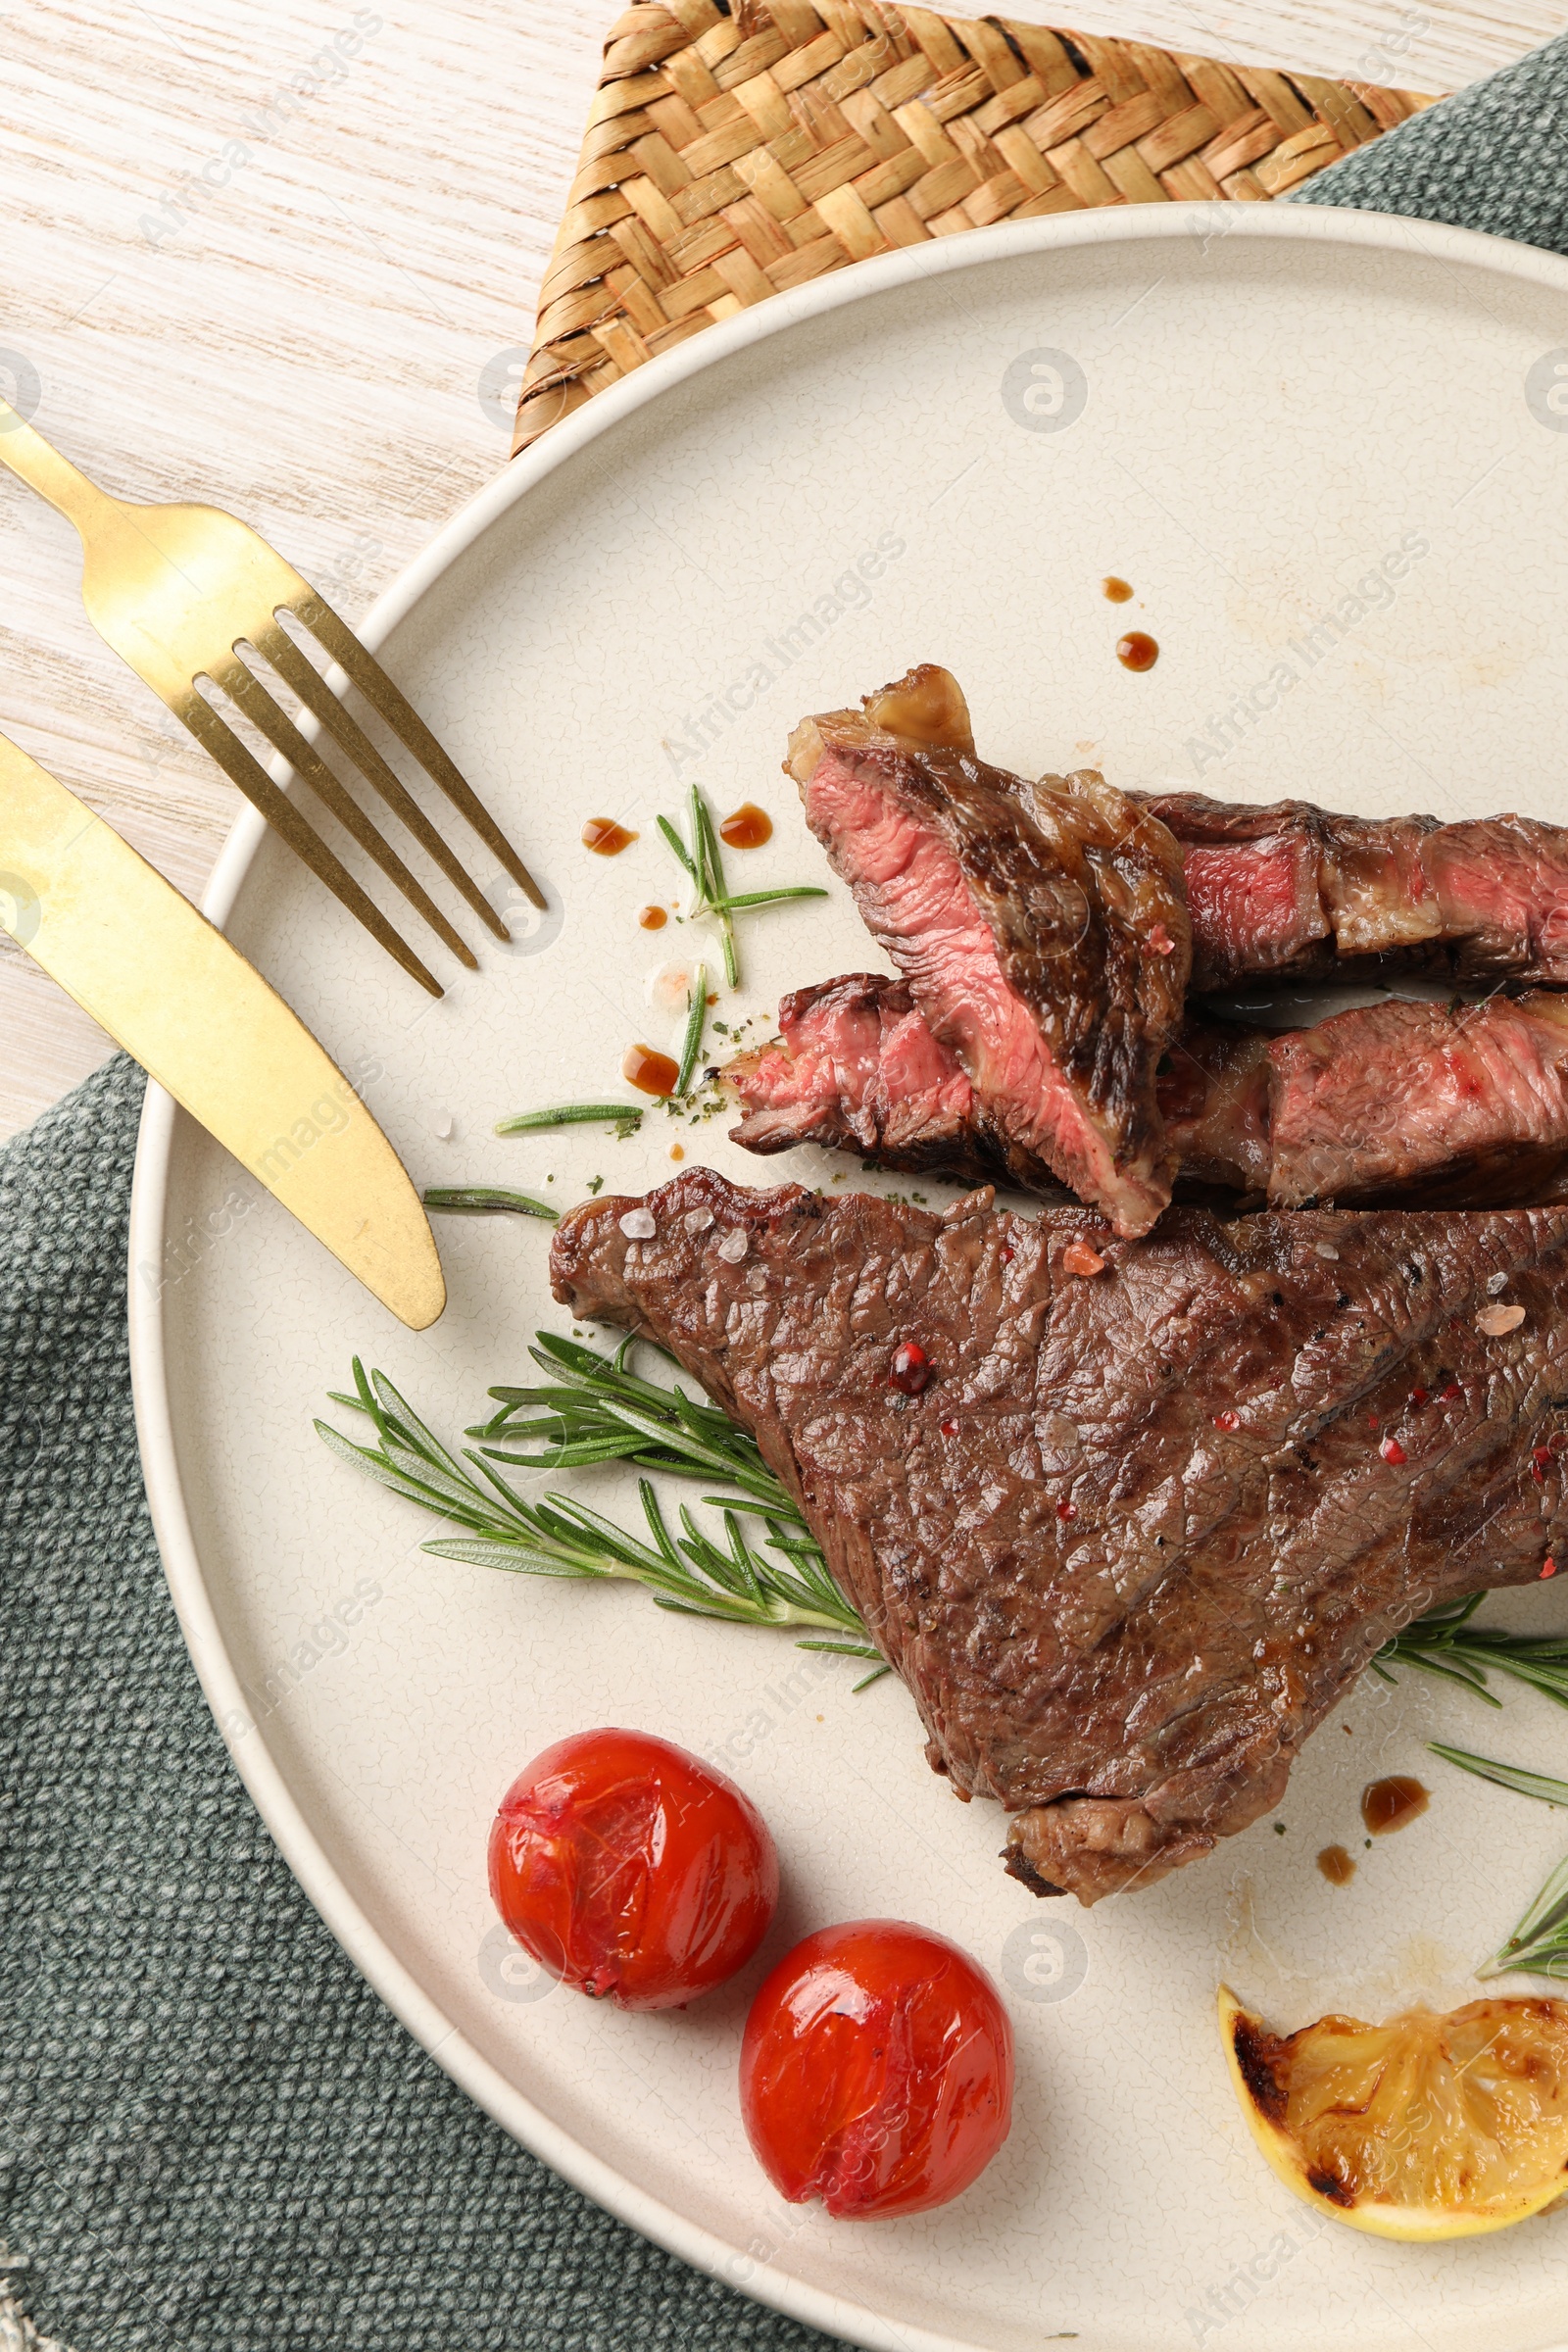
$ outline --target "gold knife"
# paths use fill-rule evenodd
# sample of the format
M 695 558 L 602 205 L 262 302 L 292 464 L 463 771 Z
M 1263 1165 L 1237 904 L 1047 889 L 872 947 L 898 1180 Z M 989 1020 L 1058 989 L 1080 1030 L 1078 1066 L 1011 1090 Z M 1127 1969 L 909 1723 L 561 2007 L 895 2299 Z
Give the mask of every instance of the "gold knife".
M 417 1194 L 391 1146 L 347 1079 L 277 994 L 206 918 L 80 800 L 5 737 L 0 735 L 0 925 L 389 1309 L 413 1330 L 428 1328 L 444 1310 L 446 1295 L 436 1245 Z

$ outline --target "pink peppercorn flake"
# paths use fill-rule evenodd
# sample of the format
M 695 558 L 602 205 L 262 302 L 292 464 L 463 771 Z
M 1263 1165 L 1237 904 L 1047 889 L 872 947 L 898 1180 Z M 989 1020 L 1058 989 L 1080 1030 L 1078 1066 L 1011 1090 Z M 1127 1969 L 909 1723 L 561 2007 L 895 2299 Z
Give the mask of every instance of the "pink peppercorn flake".
M 1541 1580 L 1549 1579 L 1557 1573 L 1557 1565 L 1554 1559 L 1548 1556 L 1545 1560 L 1540 1573 Z
M 1080 1239 L 1074 1239 L 1063 1251 L 1062 1264 L 1065 1271 L 1077 1277 L 1092 1278 L 1103 1271 L 1107 1261 L 1102 1254 Z
M 1411 1390 L 1408 1400 L 1412 1408 L 1419 1408 L 1429 1402 L 1429 1392 L 1424 1388 L 1419 1386 Z
M 951 1417 L 943 1420 L 940 1426 L 943 1435 L 950 1438 L 957 1437 L 959 1425 L 956 1419 Z
M 1446 1403 L 1461 1401 L 1463 1396 L 1463 1392 L 1458 1383 L 1450 1382 L 1439 1395 L 1439 1401 Z
M 1078 1515 L 1078 1506 L 1070 1500 L 1064 1499 L 1059 1501 L 1055 1507 L 1058 1519 L 1067 1522 L 1075 1520 Z
M 1218 1429 L 1225 1432 L 1233 1432 L 1241 1427 L 1241 1417 L 1238 1411 L 1227 1409 L 1215 1414 L 1213 1418 L 1213 1425 Z
M 890 1385 L 905 1395 L 917 1396 L 925 1389 L 932 1375 L 932 1366 L 925 1350 L 916 1341 L 904 1342 L 895 1349 L 889 1374 Z
M 1553 1458 L 1550 1445 L 1542 1444 L 1533 1448 L 1532 1459 L 1534 1464 L 1543 1471 L 1550 1466 Z
M 1407 1458 L 1405 1450 L 1396 1438 L 1391 1434 L 1384 1437 L 1378 1449 L 1383 1458 L 1393 1466 L 1402 1466 Z
M 1175 952 L 1175 943 L 1163 922 L 1156 921 L 1151 927 L 1147 935 L 1148 944 L 1152 952 L 1166 957 Z
M 1000 1250 L 1000 1255 L 1002 1262 L 1006 1263 L 1011 1261 L 1015 1253 L 1013 1248 L 1008 1245 L 1003 1245 Z

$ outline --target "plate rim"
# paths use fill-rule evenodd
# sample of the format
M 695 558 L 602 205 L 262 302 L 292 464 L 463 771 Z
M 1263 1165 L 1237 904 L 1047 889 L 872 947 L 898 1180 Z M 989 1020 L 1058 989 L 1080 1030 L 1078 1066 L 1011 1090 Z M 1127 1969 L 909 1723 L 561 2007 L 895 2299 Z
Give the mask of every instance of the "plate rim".
M 290 1871 L 351 1961 L 420 2045 L 504 2131 L 604 2209 L 696 2270 L 797 2321 L 872 2352 L 994 2352 L 996 2346 L 901 2323 L 749 2254 L 637 2185 L 514 2088 L 466 2036 L 373 1927 L 323 1850 L 264 1739 L 230 1740 L 223 1723 L 246 1716 L 245 1697 L 209 1594 L 177 1471 L 164 1319 L 158 1295 L 137 1279 L 138 1263 L 160 1261 L 177 1104 L 149 1079 L 139 1124 L 129 1212 L 127 1271 L 129 1359 L 138 1445 L 152 1524 L 179 1626 L 220 1739 Z M 1171 203 L 1010 221 L 857 264 L 737 314 L 653 360 L 562 419 L 465 504 L 376 600 L 357 630 L 373 652 L 465 554 L 541 480 L 632 416 L 752 344 L 898 287 L 1016 257 L 1097 244 L 1154 244 L 1189 238 L 1215 220 L 1209 203 Z M 1305 203 L 1225 207 L 1225 240 L 1356 246 L 1463 266 L 1568 295 L 1568 258 L 1490 234 L 1409 217 Z M 201 901 L 202 911 L 221 929 L 269 828 L 249 806 L 233 821 Z M 279 783 L 293 772 L 273 761 Z

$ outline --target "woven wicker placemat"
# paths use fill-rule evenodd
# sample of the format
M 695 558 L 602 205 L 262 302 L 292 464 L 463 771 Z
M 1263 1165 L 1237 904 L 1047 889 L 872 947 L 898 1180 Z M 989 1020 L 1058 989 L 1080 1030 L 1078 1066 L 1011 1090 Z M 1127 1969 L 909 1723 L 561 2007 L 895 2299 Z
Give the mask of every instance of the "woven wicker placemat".
M 1414 93 L 1218 62 L 1128 41 L 852 0 L 646 0 L 620 17 L 610 34 L 579 168 L 541 293 L 532 352 L 520 394 L 514 453 L 634 368 L 739 310 L 863 258 L 1003 220 L 1123 203 L 1275 198 L 1432 102 Z

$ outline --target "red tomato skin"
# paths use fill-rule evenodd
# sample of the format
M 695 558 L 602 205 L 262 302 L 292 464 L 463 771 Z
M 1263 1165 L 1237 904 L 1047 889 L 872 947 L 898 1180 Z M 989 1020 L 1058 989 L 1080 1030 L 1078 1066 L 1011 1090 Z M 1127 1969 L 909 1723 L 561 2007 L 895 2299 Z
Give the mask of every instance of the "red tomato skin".
M 796 1946 L 765 1979 L 753 2003 L 744 2035 L 740 2077 L 743 2119 L 755 2152 L 775 2187 L 791 2203 L 817 2197 L 835 2219 L 867 2219 L 918 2213 L 948 2202 L 971 2184 L 1004 2141 L 1010 2126 L 1014 2063 L 1011 2021 L 990 1977 L 949 1939 L 905 1922 L 872 1919 L 820 1930 Z
M 725 1981 L 753 1955 L 769 1926 L 778 1895 L 777 1850 L 759 1811 L 735 1785 L 682 1748 L 650 1735 L 611 1727 L 574 1736 L 547 1748 L 527 1766 L 503 1798 L 488 1841 L 490 1892 L 508 1929 L 548 1972 L 576 1989 L 633 2011 L 679 2007 Z

